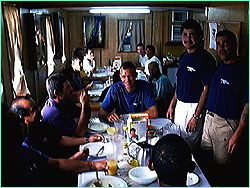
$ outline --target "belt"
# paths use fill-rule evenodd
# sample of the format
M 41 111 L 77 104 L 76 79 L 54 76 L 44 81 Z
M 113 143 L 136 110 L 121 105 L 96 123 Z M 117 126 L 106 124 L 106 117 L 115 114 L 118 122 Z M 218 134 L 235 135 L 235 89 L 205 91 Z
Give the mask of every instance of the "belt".
M 207 111 L 207 115 L 208 114 L 213 117 L 215 116 L 215 113 L 211 112 L 212 111 Z

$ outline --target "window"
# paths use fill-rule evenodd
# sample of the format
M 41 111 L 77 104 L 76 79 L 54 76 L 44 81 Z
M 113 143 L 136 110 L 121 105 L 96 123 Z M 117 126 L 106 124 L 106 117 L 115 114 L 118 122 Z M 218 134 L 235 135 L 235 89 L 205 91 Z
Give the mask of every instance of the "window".
M 119 37 L 118 52 L 135 52 L 136 50 L 136 45 L 139 43 L 145 43 L 144 40 L 144 20 L 119 20 L 118 23 Z
M 188 11 L 172 11 L 171 22 L 171 33 L 170 31 L 171 35 L 171 41 L 180 41 L 182 40 L 181 33 L 181 24 L 188 19 Z

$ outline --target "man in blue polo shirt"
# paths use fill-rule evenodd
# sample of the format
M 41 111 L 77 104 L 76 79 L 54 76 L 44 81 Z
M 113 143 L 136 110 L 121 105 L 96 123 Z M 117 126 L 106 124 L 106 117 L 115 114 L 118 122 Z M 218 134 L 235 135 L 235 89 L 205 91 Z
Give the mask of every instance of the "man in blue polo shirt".
M 203 126 L 202 116 L 204 109 L 206 101 L 210 83 L 215 69 L 215 60 L 210 53 L 203 49 L 200 44 L 202 37 L 202 32 L 200 24 L 194 20 L 190 19 L 185 21 L 182 25 L 181 29 L 182 35 L 182 42 L 187 51 L 180 57 L 179 66 L 177 73 L 177 83 L 176 92 L 171 102 L 168 110 L 166 116 L 180 126 L 181 134 L 185 141 L 189 144 L 193 152 L 199 148 L 200 144 Z
M 232 160 L 237 155 L 241 157 L 248 156 L 249 150 L 248 146 L 244 150 L 244 154 L 239 154 L 241 147 L 250 141 L 242 139 L 248 134 L 248 126 L 249 104 L 249 94 L 248 65 L 240 59 L 237 55 L 237 42 L 235 34 L 227 30 L 218 31 L 216 38 L 217 52 L 222 61 L 219 65 L 213 77 L 210 88 L 207 104 L 207 111 L 201 144 L 202 149 L 212 151 L 214 161 L 221 166 L 216 171 L 220 170 L 221 168 L 232 164 Z M 236 162 L 242 172 L 242 177 L 245 173 L 243 172 L 244 165 L 248 167 L 248 157 L 246 157 L 245 163 L 243 165 L 239 165 L 242 161 L 238 159 Z M 227 170 L 231 175 L 234 174 L 232 179 L 237 179 L 235 176 L 234 170 Z M 230 177 L 223 173 L 226 178 L 225 182 L 229 182 Z M 221 186 L 229 186 L 225 184 Z M 248 180 L 248 175 L 247 175 L 246 180 Z M 248 174 L 248 170 L 247 169 L 246 174 Z M 240 181 L 236 184 L 239 185 Z
M 150 118 L 157 118 L 158 116 L 157 106 L 156 103 L 152 87 L 148 82 L 141 80 L 136 80 L 136 68 L 134 64 L 130 62 L 126 62 L 121 65 L 120 72 L 121 81 L 117 83 L 112 85 L 108 92 L 106 96 L 99 112 L 99 117 L 110 122 L 118 121 L 122 114 L 134 113 L 138 113 L 142 112 L 144 113 L 148 113 Z

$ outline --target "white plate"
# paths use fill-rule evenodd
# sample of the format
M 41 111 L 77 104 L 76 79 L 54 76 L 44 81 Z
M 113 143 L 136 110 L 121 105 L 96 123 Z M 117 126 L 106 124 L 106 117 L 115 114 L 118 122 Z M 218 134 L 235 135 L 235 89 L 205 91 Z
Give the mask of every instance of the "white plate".
M 88 128 L 90 131 L 101 132 L 105 132 L 106 130 L 109 126 L 109 125 L 103 122 L 91 122 L 88 124 Z
M 187 186 L 191 186 L 197 184 L 199 182 L 199 178 L 198 175 L 197 175 L 194 173 L 188 173 L 187 176 Z
M 108 183 L 109 184 L 111 184 L 113 188 L 114 187 L 128 187 L 127 183 L 122 179 L 114 176 L 103 176 L 105 177 L 101 177 L 100 180 L 102 181 L 103 185 L 102 187 L 109 187 Z M 82 185 L 82 187 L 91 187 L 91 186 L 96 179 L 93 179 L 87 182 L 84 182 Z
M 88 143 L 80 146 L 81 147 L 80 150 L 83 150 L 85 148 L 89 148 L 89 156 L 96 157 L 96 155 L 99 150 L 102 146 L 104 146 L 104 150 L 98 154 L 98 157 L 105 157 L 107 155 L 112 153 L 113 152 L 113 148 L 112 143 L 108 143 L 96 142 L 90 142 L 92 143 Z
M 150 183 L 156 180 L 157 179 L 157 175 L 155 171 L 151 171 L 148 167 L 142 166 L 140 167 L 136 167 L 131 169 L 128 174 L 130 179 L 138 183 L 138 184 L 145 185 Z

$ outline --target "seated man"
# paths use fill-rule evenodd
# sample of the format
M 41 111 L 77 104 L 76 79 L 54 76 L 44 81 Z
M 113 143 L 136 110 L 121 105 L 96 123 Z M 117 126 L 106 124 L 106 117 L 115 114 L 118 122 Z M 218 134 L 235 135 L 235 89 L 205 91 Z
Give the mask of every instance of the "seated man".
M 82 89 L 78 97 L 81 104 L 81 108 L 77 107 L 74 103 L 75 98 L 74 91 L 67 79 L 63 74 L 57 73 L 52 75 L 47 79 L 46 84 L 47 90 L 49 97 L 44 106 L 42 110 L 42 115 L 43 117 L 42 122 L 47 123 L 53 127 L 55 131 L 61 134 L 61 135 L 82 137 L 86 135 L 86 132 L 91 112 L 89 101 L 89 95 Z
M 167 76 L 166 76 L 160 72 L 158 63 L 154 61 L 152 61 L 149 65 L 149 71 L 150 75 L 149 80 L 152 85 L 153 86 L 157 104 L 158 109 L 158 117 L 164 118 L 166 117 L 166 113 L 172 99 L 174 93 L 174 89 L 172 85 Z
M 85 139 L 67 137 L 55 135 L 43 134 L 46 130 L 46 126 L 40 124 L 38 115 L 35 105 L 32 99 L 27 97 L 23 97 L 15 99 L 11 106 L 11 110 L 17 114 L 22 124 L 22 126 L 16 124 L 12 124 L 13 131 L 18 138 L 15 138 L 17 143 L 13 144 L 13 150 L 17 150 L 18 155 L 13 152 L 18 163 L 17 169 L 22 169 L 22 174 L 18 174 L 25 178 L 21 183 L 22 186 L 77 186 L 77 173 L 94 169 L 97 170 L 106 170 L 106 161 L 90 162 L 85 161 L 88 155 L 88 150 L 84 150 L 77 153 L 68 159 L 59 159 L 50 157 L 43 152 L 43 146 L 51 143 L 57 140 L 61 144 L 71 145 L 78 142 L 80 144 L 84 143 Z M 27 131 L 19 130 L 24 127 Z M 22 145 L 19 143 L 23 142 Z
M 155 47 L 152 45 L 147 45 L 146 48 L 146 52 L 148 59 L 145 63 L 145 67 L 144 71 L 148 77 L 150 75 L 149 72 L 148 66 L 150 62 L 154 61 L 158 63 L 160 72 L 162 73 L 162 64 L 161 62 L 155 54 Z
M 120 72 L 121 81 L 117 83 L 112 85 L 107 94 L 103 102 L 100 110 L 98 115 L 102 119 L 106 120 L 110 122 L 119 121 L 121 114 L 136 113 L 142 112 L 144 113 L 148 113 L 150 118 L 158 118 L 158 113 L 156 103 L 153 92 L 152 88 L 148 82 L 141 80 L 136 80 L 137 73 L 136 72 L 136 68 L 134 64 L 130 62 L 126 62 L 121 65 Z
M 143 43 L 139 43 L 138 45 L 137 43 L 137 52 L 139 56 L 139 67 L 138 65 L 137 69 L 144 70 L 144 69 L 146 62 L 148 59 L 147 54 L 146 56 L 145 45 Z
M 187 143 L 179 136 L 175 134 L 168 134 L 160 139 L 153 147 L 152 152 L 152 157 L 148 162 L 148 166 L 151 170 L 155 170 L 157 174 L 158 178 L 158 182 L 159 186 L 164 187 L 171 186 L 186 187 L 187 175 L 188 172 L 192 172 L 195 168 L 195 164 L 192 160 L 191 150 Z

